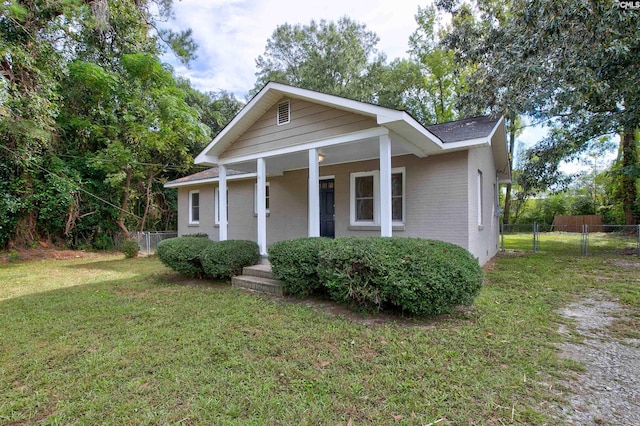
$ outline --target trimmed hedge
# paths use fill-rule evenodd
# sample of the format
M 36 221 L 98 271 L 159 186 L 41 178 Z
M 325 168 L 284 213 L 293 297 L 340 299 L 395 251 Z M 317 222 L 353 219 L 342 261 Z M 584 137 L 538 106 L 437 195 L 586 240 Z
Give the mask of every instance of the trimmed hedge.
M 156 252 L 162 263 L 174 270 L 182 274 L 190 277 L 199 278 L 206 276 L 200 257 L 201 254 L 208 248 L 217 243 L 207 238 L 188 236 L 182 236 L 164 240 L 159 243 Z
M 259 247 L 256 242 L 243 240 L 227 240 L 216 243 L 204 249 L 200 256 L 201 261 L 205 274 L 210 277 L 222 279 L 241 274 L 243 267 L 254 265 L 260 260 Z
M 483 279 L 482 271 L 476 259 L 466 250 L 456 245 L 439 241 L 414 238 L 390 238 L 370 237 L 366 238 L 339 238 L 324 247 L 320 254 L 319 276 L 332 298 L 339 302 L 377 309 L 388 307 L 413 315 L 434 315 L 449 312 L 457 305 L 470 305 L 480 291 Z
M 324 289 L 320 282 L 318 274 L 319 255 L 322 248 L 333 240 L 325 238 L 302 238 L 298 239 L 276 242 L 271 245 L 268 250 L 273 276 L 284 283 L 283 288 L 287 294 L 302 296 L 321 293 Z
M 163 264 L 180 273 L 189 277 L 200 278 L 205 277 L 223 279 L 240 273 L 243 267 L 255 264 L 260 260 L 258 244 L 253 241 L 231 240 L 218 242 L 205 238 L 200 235 L 192 236 L 186 235 L 180 237 L 163 240 L 158 244 L 157 253 Z

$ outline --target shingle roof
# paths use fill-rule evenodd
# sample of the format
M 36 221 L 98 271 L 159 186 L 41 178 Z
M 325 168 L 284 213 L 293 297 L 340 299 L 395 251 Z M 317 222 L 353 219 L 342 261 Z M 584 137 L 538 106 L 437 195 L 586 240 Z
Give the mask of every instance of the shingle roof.
M 481 116 L 427 126 L 424 126 L 444 143 L 449 143 L 488 137 L 491 133 L 500 119 L 500 117 Z
M 219 177 L 219 169 L 216 167 L 209 169 L 171 181 L 166 183 L 166 185 L 181 184 L 189 182 L 196 182 L 202 180 L 213 179 Z M 245 174 L 245 172 L 237 171 L 238 170 L 227 169 L 227 176 Z

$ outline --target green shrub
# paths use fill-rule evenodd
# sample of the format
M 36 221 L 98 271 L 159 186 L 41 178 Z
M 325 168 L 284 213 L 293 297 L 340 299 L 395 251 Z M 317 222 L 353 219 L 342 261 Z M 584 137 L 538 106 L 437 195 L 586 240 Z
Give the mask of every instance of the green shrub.
M 389 238 L 372 237 L 368 238 L 342 238 L 334 240 L 321 251 L 319 274 L 331 297 L 336 301 L 375 309 L 391 308 L 413 315 L 434 315 L 449 312 L 454 306 L 471 304 L 481 288 L 483 276 L 477 261 L 467 250 L 453 244 L 438 241 L 410 238 Z
M 206 249 L 215 244 L 215 242 L 206 238 L 186 236 L 183 236 L 164 240 L 159 243 L 156 252 L 162 263 L 174 270 L 182 274 L 190 277 L 201 278 L 206 275 L 201 262 L 200 256 Z
M 200 256 L 205 275 L 214 278 L 222 279 L 241 274 L 243 267 L 256 264 L 260 259 L 258 244 L 252 241 L 240 240 L 228 240 L 226 241 L 216 242 L 203 250 Z
M 283 288 L 286 293 L 301 296 L 323 292 L 324 288 L 320 282 L 318 274 L 319 255 L 322 248 L 332 240 L 325 238 L 299 238 L 301 239 L 290 240 L 273 243 L 269 248 L 269 260 L 271 264 L 274 277 L 280 280 L 284 283 Z
M 125 258 L 133 258 L 138 256 L 139 250 L 139 246 L 136 240 L 130 239 L 126 239 L 120 243 L 120 251 L 125 254 Z
M 113 250 L 113 241 L 111 237 L 108 233 L 99 233 L 95 238 L 93 243 L 93 247 L 97 250 L 104 251 Z

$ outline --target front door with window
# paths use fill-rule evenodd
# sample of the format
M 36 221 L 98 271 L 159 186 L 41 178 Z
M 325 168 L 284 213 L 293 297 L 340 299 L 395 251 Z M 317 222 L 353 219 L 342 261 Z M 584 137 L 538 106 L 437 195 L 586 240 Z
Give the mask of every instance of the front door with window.
M 320 180 L 320 236 L 322 237 L 335 238 L 335 215 L 334 192 L 334 179 Z

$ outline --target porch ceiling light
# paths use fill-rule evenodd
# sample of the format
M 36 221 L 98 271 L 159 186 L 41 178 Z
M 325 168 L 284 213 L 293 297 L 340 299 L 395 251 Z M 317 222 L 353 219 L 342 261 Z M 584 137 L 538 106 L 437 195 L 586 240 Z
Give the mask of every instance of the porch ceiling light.
M 323 162 L 325 158 L 324 155 L 320 154 L 318 156 L 318 163 L 319 163 Z

